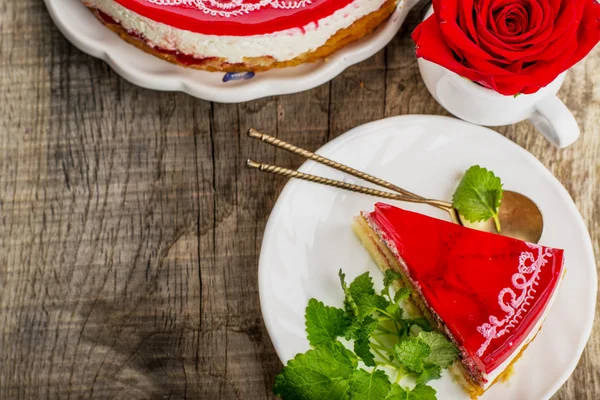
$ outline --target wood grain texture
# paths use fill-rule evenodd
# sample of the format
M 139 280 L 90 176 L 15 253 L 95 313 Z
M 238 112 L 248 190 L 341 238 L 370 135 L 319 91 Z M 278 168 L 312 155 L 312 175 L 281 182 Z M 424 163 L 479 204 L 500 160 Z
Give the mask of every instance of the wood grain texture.
M 19 0 L 0 3 L 0 327 L 0 399 L 270 399 L 273 379 L 281 367 L 261 319 L 256 268 L 264 225 L 285 180 L 279 178 L 267 179 L 242 167 L 246 157 L 294 168 L 303 161 L 248 139 L 244 133 L 252 126 L 313 150 L 356 125 L 387 116 L 406 114 L 446 114 L 427 92 L 419 76 L 409 34 L 423 14 L 426 3 L 411 13 L 408 23 L 386 49 L 370 59 L 349 69 L 331 82 L 307 92 L 235 105 L 213 104 L 176 93 L 158 93 L 138 88 L 119 78 L 107 65 L 76 50 L 57 32 L 40 0 Z M 552 149 L 526 122 L 497 130 L 533 153 L 558 177 L 574 198 L 590 230 L 596 255 L 600 256 L 600 51 L 596 50 L 570 74 L 560 96 L 574 112 L 582 129 L 582 139 L 567 150 Z M 595 330 L 576 371 L 554 399 L 597 400 L 600 396 L 600 318 L 596 318 Z

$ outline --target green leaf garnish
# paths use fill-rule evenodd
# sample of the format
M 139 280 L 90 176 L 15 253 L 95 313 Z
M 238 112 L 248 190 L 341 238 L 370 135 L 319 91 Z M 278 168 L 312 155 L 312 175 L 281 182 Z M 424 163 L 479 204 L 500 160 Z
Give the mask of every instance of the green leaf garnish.
M 348 399 L 349 382 L 348 378 L 352 375 L 356 367 L 348 355 L 346 350 L 340 342 L 335 343 L 326 343 L 303 354 L 298 354 L 294 359 L 289 361 L 287 365 L 275 379 L 274 394 L 286 399 Z
M 333 342 L 340 336 L 344 335 L 349 325 L 349 319 L 343 309 L 326 306 L 321 302 L 315 299 L 311 299 L 306 310 L 306 330 L 308 335 L 308 339 L 311 345 L 315 346 L 327 342 Z
M 403 287 L 396 292 L 396 293 L 394 297 L 394 302 L 398 303 L 404 300 L 409 298 L 411 292 L 410 289 Z
M 354 351 L 359 358 L 364 362 L 366 366 L 376 366 L 375 357 L 371 351 L 370 342 L 370 337 L 380 323 L 369 315 L 361 321 L 351 327 L 353 329 L 351 335 L 354 340 L 355 338 L 354 347 Z
M 456 347 L 446 339 L 446 337 L 439 333 L 435 332 L 421 332 L 417 338 L 428 345 L 430 349 L 430 353 L 423 362 L 436 365 L 442 368 L 446 368 L 456 360 L 458 353 Z
M 432 388 L 423 384 L 418 383 L 413 389 L 404 388 L 398 385 L 392 385 L 389 393 L 385 400 L 436 400 L 436 391 Z
M 417 384 L 410 392 L 409 395 L 408 400 L 436 400 L 436 391 L 432 387 L 421 384 Z
M 410 296 L 410 290 L 402 288 L 395 293 L 390 293 L 394 283 L 402 278 L 394 271 L 386 272 L 382 291 L 378 294 L 368 273 L 363 274 L 347 285 L 345 274 L 340 270 L 339 275 L 344 297 L 344 309 L 328 306 L 315 299 L 310 300 L 305 312 L 307 333 L 310 344 L 315 348 L 290 360 L 275 380 L 274 393 L 284 399 L 317 400 L 327 399 L 342 400 L 435 400 L 435 390 L 424 384 L 441 376 L 441 369 L 449 364 L 456 358 L 457 352 L 453 345 L 441 334 L 430 332 L 429 324 L 422 318 L 410 319 L 400 304 Z M 398 385 L 402 378 L 409 375 L 416 379 L 417 385 L 412 389 Z M 351 342 L 353 351 L 349 350 L 337 339 L 342 337 Z M 382 367 L 395 371 L 395 380 L 393 384 Z M 359 369 L 359 362 L 372 370 Z
M 360 321 L 367 316 L 372 314 L 377 308 L 385 308 L 387 305 L 387 301 L 381 296 L 377 295 L 374 289 L 373 281 L 368 273 L 364 273 L 356 278 L 349 286 L 349 292 L 358 309 L 358 317 Z
M 406 400 L 408 399 L 408 395 L 407 390 L 402 387 L 398 385 L 393 385 L 390 390 L 385 400 Z
M 362 360 L 365 365 L 369 367 L 373 367 L 377 365 L 374 354 L 371 352 L 370 341 L 368 338 L 357 339 L 354 343 L 354 351 L 358 357 Z
M 426 365 L 417 379 L 417 383 L 425 384 L 432 380 L 440 379 L 441 375 L 441 367 L 437 365 Z
M 362 369 L 358 369 L 350 378 L 350 390 L 351 394 L 350 398 L 353 400 L 376 400 L 385 399 L 389 392 L 391 384 L 387 375 L 381 370 L 375 370 L 370 373 Z
M 422 329 L 423 331 L 427 332 L 431 332 L 432 330 L 431 326 L 428 321 L 424 318 L 420 317 L 410 321 L 412 325 L 415 325 Z
M 393 303 L 389 304 L 386 308 L 386 311 L 392 318 L 398 322 L 402 321 L 403 319 L 404 311 L 402 307 L 396 302 L 397 303 Z
M 350 290 L 345 280 L 345 275 L 340 268 L 339 275 L 340 280 L 341 284 L 345 297 L 344 301 L 344 305 L 345 309 L 349 316 L 356 316 L 359 312 L 357 304 L 353 300 Z
M 396 356 L 402 365 L 411 371 L 418 373 L 423 372 L 424 363 L 424 359 L 430 355 L 430 346 L 418 338 L 410 337 L 395 346 Z
M 502 184 L 499 178 L 495 176 L 493 172 L 476 165 L 467 170 L 456 190 L 453 196 L 453 206 L 460 214 L 470 222 L 474 222 L 485 221 L 493 217 L 498 232 L 502 231 L 498 215 L 503 193 Z
M 384 280 L 384 292 L 396 281 L 401 279 L 401 275 L 393 269 L 389 269 L 385 271 Z

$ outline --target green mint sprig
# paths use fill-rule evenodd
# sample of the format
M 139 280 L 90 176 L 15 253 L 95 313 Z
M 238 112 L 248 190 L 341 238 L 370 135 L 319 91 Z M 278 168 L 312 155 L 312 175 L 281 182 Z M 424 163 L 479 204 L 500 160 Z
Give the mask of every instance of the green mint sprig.
M 457 349 L 442 335 L 432 331 L 427 321 L 422 318 L 412 319 L 404 315 L 402 304 L 411 294 L 405 287 L 392 294 L 391 286 L 401 275 L 389 269 L 384 276 L 384 288 L 379 294 L 375 291 L 372 279 L 368 273 L 362 274 L 348 285 L 341 269 L 338 276 L 345 296 L 344 308 L 330 307 L 315 299 L 311 299 L 306 309 L 306 328 L 309 341 L 313 348 L 305 353 L 296 355 L 275 379 L 274 393 L 285 400 L 319 400 L 323 399 L 346 400 L 436 400 L 436 391 L 425 383 L 440 378 L 442 369 L 447 367 L 457 358 Z M 417 383 L 412 389 L 399 384 L 401 378 L 411 375 Z M 352 343 L 353 351 L 348 350 L 338 339 L 343 338 Z M 396 375 L 393 383 L 383 368 L 390 368 Z M 367 369 L 361 368 L 360 361 Z
M 488 221 L 492 217 L 495 223 L 497 232 L 501 232 L 501 227 L 499 219 L 499 210 L 503 194 L 503 190 L 501 180 L 490 171 L 485 168 L 476 165 L 467 170 L 456 190 L 453 197 L 453 206 L 460 214 L 470 222 Z

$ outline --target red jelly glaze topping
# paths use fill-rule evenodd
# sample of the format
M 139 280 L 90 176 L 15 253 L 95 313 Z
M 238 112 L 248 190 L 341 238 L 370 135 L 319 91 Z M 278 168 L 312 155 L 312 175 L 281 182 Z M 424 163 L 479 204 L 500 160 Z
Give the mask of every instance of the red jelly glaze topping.
M 378 203 L 368 219 L 379 228 L 384 240 L 393 244 L 406 264 L 412 279 L 417 282 L 428 305 L 442 320 L 460 346 L 469 354 L 480 370 L 491 373 L 514 352 L 530 333 L 548 305 L 563 272 L 563 250 L 531 245 L 515 239 L 465 228 L 461 226 L 384 204 Z M 531 296 L 521 301 L 522 310 L 512 324 L 509 313 L 500 306 L 500 295 L 504 290 L 504 303 L 511 305 L 512 296 L 505 289 L 511 289 L 518 300 L 523 291 L 515 286 L 529 281 L 536 282 L 528 287 L 534 290 L 526 292 Z M 479 357 L 478 353 L 487 340 L 478 328 L 489 322 L 491 315 L 501 321 L 508 318 L 502 327 L 498 327 L 497 331 L 511 325 L 503 335 L 491 339 Z M 536 280 L 533 273 L 522 273 L 523 279 L 516 276 L 519 272 L 519 258 L 523 256 L 527 268 L 542 252 L 547 263 L 540 266 Z
M 161 23 L 181 29 L 203 34 L 217 35 L 244 36 L 267 34 L 293 28 L 301 28 L 328 16 L 349 4 L 354 0 L 313 0 L 309 2 L 304 2 L 296 8 L 289 8 L 273 7 L 270 3 L 250 12 L 229 16 L 211 15 L 195 7 L 187 5 L 162 5 L 153 3 L 148 0 L 114 0 L 119 4 L 136 13 Z M 302 0 L 279 0 L 282 4 L 299 3 Z M 243 0 L 243 3 L 258 3 L 260 0 Z M 227 1 L 219 0 L 224 3 L 231 3 Z M 203 0 L 208 4 L 208 0 Z

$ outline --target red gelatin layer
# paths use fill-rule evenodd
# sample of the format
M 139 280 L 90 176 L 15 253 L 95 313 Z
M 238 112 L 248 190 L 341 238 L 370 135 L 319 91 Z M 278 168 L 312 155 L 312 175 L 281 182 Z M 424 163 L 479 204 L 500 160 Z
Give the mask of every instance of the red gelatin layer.
M 468 353 L 480 370 L 491 373 L 509 357 L 528 336 L 548 305 L 563 273 L 563 251 L 471 229 L 416 213 L 403 210 L 386 204 L 378 203 L 374 212 L 367 216 L 387 245 L 404 260 L 411 278 L 418 286 L 430 309 L 438 315 L 449 330 L 458 344 Z
M 225 0 L 114 0 L 124 7 L 150 19 L 177 28 L 203 34 L 217 35 L 246 36 L 272 33 L 293 28 L 301 28 L 328 16 L 350 4 L 353 0 L 242 0 L 240 4 Z

